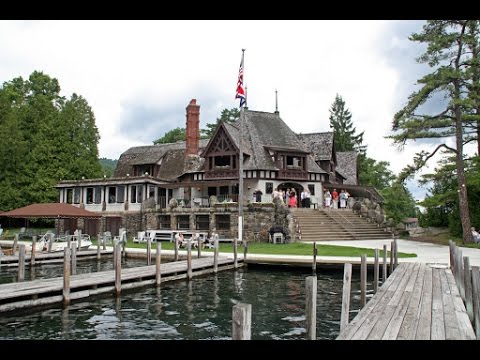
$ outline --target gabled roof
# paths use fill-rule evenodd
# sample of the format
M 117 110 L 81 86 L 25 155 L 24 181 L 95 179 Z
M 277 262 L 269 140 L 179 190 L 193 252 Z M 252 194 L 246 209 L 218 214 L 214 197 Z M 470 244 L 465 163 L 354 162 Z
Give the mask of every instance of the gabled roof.
M 337 158 L 337 165 L 336 170 L 342 174 L 347 179 L 343 182 L 346 184 L 357 185 L 357 162 L 358 154 L 354 151 L 349 151 L 345 152 L 336 152 Z
M 333 132 L 320 132 L 318 133 L 298 134 L 299 139 L 313 154 L 315 161 L 329 160 L 332 159 L 333 151 L 333 143 L 334 139 Z
M 282 149 L 282 151 L 290 151 L 300 153 L 310 153 L 310 150 L 299 140 L 297 136 L 280 117 L 278 113 L 272 113 L 257 111 L 245 110 L 244 134 L 246 143 L 244 147 L 246 153 L 250 152 L 251 156 L 246 159 L 244 170 L 251 170 L 258 169 L 275 170 L 279 168 L 274 163 L 268 150 L 271 149 Z M 307 155 L 308 167 L 310 172 L 324 173 L 311 156 Z M 225 129 L 230 132 L 231 138 L 236 138 L 238 144 L 239 132 L 239 121 Z

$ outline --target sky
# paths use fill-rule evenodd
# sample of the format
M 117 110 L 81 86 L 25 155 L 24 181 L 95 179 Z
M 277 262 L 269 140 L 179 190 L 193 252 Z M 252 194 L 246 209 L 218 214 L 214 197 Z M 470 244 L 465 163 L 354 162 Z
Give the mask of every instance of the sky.
M 131 146 L 149 145 L 172 129 L 185 126 L 185 108 L 193 97 L 200 106 L 200 126 L 215 122 L 222 109 L 238 107 L 240 102 L 234 99 L 242 48 L 245 48 L 244 81 L 248 89 L 248 109 L 269 112 L 275 111 L 275 92 L 277 88 L 280 117 L 297 133 L 305 133 L 329 131 L 329 110 L 337 93 L 343 98 L 352 115 L 352 121 L 358 133 L 363 131 L 368 156 L 378 161 L 387 161 L 395 174 L 412 161 L 414 154 L 422 150 L 431 151 L 435 146 L 435 142 L 421 141 L 410 143 L 401 151 L 388 139 L 394 114 L 405 105 L 409 95 L 416 89 L 416 80 L 429 71 L 427 67 L 414 60 L 425 50 L 421 45 L 408 40 L 408 36 L 421 30 L 424 20 L 373 21 L 359 20 L 260 21 L 180 20 L 138 21 L 0 21 L 0 70 L 1 84 L 20 76 L 26 80 L 33 71 L 41 71 L 59 81 L 62 95 L 68 98 L 74 93 L 83 96 L 92 108 L 100 135 L 99 156 L 117 160 Z M 418 201 L 425 196 L 426 189 L 419 188 L 414 180 L 407 186 Z

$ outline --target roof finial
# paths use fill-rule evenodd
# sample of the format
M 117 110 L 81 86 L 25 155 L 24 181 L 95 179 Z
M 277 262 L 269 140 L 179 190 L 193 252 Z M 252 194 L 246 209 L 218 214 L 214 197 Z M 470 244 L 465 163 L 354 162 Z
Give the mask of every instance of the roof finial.
M 278 92 L 276 88 L 275 90 L 275 114 L 279 114 L 278 107 Z

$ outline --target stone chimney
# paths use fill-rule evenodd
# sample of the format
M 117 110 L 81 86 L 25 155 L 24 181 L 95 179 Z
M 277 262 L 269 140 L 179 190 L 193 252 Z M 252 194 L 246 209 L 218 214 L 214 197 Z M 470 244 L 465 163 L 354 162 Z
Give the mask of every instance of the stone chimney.
M 198 155 L 199 147 L 200 130 L 199 125 L 199 120 L 200 106 L 196 104 L 196 99 L 192 99 L 186 109 L 186 155 Z

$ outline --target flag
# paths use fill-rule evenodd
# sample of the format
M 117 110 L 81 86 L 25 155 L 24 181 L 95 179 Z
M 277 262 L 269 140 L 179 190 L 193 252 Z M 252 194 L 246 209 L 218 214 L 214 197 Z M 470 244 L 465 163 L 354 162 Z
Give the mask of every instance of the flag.
M 237 84 L 236 93 L 235 99 L 240 99 L 240 108 L 246 104 L 245 90 L 244 88 L 243 77 L 244 57 L 244 53 L 242 53 L 242 58 L 241 60 L 239 72 Z

